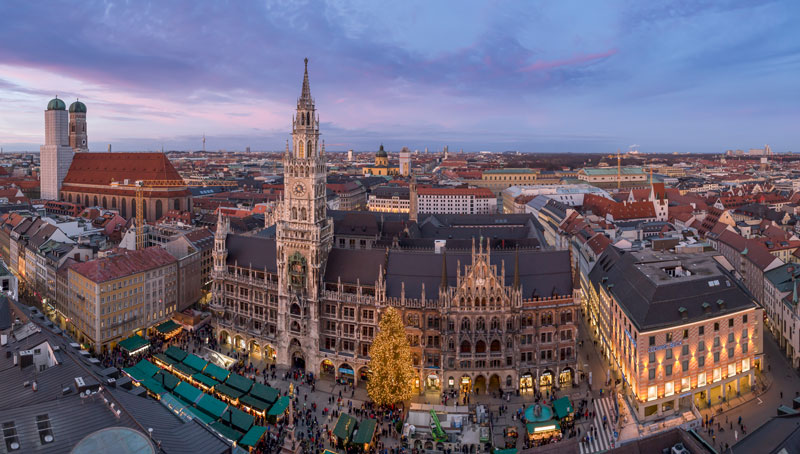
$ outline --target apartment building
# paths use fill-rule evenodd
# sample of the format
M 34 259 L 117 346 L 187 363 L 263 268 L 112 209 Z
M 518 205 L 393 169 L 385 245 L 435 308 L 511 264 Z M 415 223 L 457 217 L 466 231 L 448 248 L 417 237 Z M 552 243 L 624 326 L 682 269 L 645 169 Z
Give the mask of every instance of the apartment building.
M 416 196 L 418 213 L 457 214 L 491 214 L 497 212 L 497 198 L 491 190 L 484 188 L 416 188 Z
M 604 355 L 610 361 L 614 376 L 626 384 L 624 388 L 640 420 L 652 420 L 687 411 L 694 405 L 701 408 L 720 403 L 731 397 L 749 392 L 754 384 L 754 370 L 763 368 L 763 340 L 761 330 L 762 311 L 748 291 L 709 254 L 680 254 L 652 251 L 624 252 L 609 246 L 591 270 L 583 290 L 587 303 L 592 334 L 597 338 Z
M 401 186 L 379 186 L 372 191 L 369 196 L 369 204 L 368 202 L 369 211 L 385 213 L 409 213 L 410 205 L 409 188 Z
M 80 342 L 91 345 L 95 350 L 110 349 L 119 341 L 136 333 L 143 333 L 149 328 L 169 319 L 177 309 L 178 287 L 177 260 L 162 247 L 150 247 L 136 251 L 117 249 L 106 253 L 101 257 L 90 261 L 72 264 L 68 271 L 69 301 L 68 310 L 69 320 L 67 328 Z

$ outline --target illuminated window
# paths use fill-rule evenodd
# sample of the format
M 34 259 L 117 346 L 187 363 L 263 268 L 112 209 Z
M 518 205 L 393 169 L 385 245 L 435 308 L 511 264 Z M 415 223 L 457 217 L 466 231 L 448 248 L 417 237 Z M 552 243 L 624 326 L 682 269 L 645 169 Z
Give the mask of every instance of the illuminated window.
M 732 376 L 736 375 L 736 364 L 734 363 L 730 363 L 728 366 L 728 377 L 732 377 Z
M 669 381 L 665 383 L 665 397 L 673 396 L 674 392 L 674 382 L 670 381 Z
M 650 401 L 657 399 L 657 388 L 656 384 L 648 387 L 648 395 L 647 400 Z
M 681 380 L 681 391 L 686 391 L 690 389 L 691 387 L 691 378 L 689 377 L 683 377 Z
M 701 387 L 707 385 L 706 374 L 705 372 L 701 372 L 703 373 L 698 374 L 698 387 Z
M 717 381 L 721 380 L 721 368 L 718 367 L 713 369 L 713 382 L 717 382 Z
M 750 359 L 748 358 L 746 358 L 742 360 L 742 372 L 746 372 L 750 370 Z

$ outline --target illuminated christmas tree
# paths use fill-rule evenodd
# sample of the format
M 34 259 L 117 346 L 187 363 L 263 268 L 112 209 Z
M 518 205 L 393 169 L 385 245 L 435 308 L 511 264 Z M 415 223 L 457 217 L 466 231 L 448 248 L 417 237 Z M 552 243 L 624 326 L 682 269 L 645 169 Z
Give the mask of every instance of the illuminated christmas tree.
M 369 365 L 371 373 L 367 386 L 369 396 L 377 405 L 388 405 L 398 403 L 410 399 L 413 393 L 413 382 L 418 375 L 413 367 L 411 350 L 405 331 L 401 316 L 394 308 L 389 307 L 382 315 L 379 325 L 379 329 L 369 352 L 371 358 Z

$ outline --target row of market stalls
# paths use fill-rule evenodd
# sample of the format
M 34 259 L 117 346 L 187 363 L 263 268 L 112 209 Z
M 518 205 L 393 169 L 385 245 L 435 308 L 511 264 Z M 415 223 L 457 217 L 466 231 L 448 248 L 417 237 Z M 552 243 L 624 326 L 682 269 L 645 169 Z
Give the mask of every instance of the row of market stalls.
M 337 447 L 346 449 L 347 451 L 366 452 L 371 448 L 375 435 L 377 424 L 377 420 L 370 418 L 364 419 L 360 422 L 352 416 L 346 413 L 341 413 L 332 432 L 333 442 Z
M 290 396 L 281 396 L 278 390 L 227 370 L 176 347 L 169 347 L 164 354 L 155 354 L 152 362 L 145 359 L 133 366 L 123 369 L 124 373 L 155 398 L 159 399 L 181 417 L 188 419 L 199 419 L 223 436 L 239 445 L 252 449 L 266 433 L 267 428 L 255 424 L 257 417 L 274 423 L 284 417 L 291 402 Z
M 147 351 L 150 347 L 150 341 L 140 335 L 136 334 L 120 341 L 118 345 L 123 351 L 130 355 L 135 355 Z M 183 326 L 170 319 L 152 328 L 155 334 L 164 339 L 169 339 L 180 333 L 183 328 Z

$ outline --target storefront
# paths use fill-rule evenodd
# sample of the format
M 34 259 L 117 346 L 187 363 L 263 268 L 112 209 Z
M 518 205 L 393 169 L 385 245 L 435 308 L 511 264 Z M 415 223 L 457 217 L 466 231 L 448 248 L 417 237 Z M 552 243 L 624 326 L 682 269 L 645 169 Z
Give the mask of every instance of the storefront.
M 320 376 L 323 377 L 327 376 L 332 377 L 335 375 L 335 367 L 332 361 L 328 359 L 322 361 L 320 371 Z
M 545 388 L 549 387 L 553 385 L 553 375 L 552 371 L 548 370 L 545 370 L 539 378 L 539 385 L 541 388 Z
M 532 392 L 534 391 L 534 379 L 532 373 L 524 373 L 520 378 L 519 384 L 519 388 L 521 393 Z
M 573 381 L 574 375 L 573 370 L 568 367 L 560 372 L 559 377 L 559 386 L 563 388 L 565 387 L 569 387 L 573 385 Z
M 470 393 L 472 389 L 472 381 L 470 377 L 468 376 L 463 376 L 461 379 L 460 384 L 461 392 L 467 394 L 465 393 Z
M 440 380 L 437 374 L 429 374 L 426 379 L 426 389 L 431 390 L 439 390 L 440 388 Z
M 342 383 L 353 384 L 355 381 L 355 373 L 353 369 L 349 364 L 344 363 L 338 368 L 339 375 L 339 379 Z

